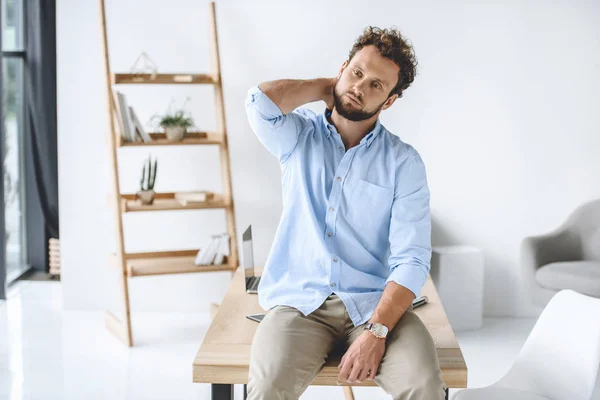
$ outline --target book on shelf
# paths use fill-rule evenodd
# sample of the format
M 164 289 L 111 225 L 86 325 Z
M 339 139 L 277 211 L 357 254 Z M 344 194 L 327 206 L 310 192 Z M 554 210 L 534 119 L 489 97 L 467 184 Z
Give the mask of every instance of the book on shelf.
M 115 112 L 113 116 L 115 124 L 115 126 L 118 126 L 118 130 L 120 133 L 120 135 L 123 140 L 127 140 L 127 137 L 125 133 L 125 128 L 123 123 L 123 119 L 121 115 L 121 109 L 120 104 L 119 97 L 116 90 L 114 90 L 113 97 L 115 104 Z
M 135 128 L 134 124 L 132 120 L 127 101 L 126 96 L 122 93 L 116 90 L 116 100 L 118 113 L 121 124 L 122 129 L 121 133 L 124 140 L 128 142 L 135 142 L 136 137 Z
M 137 135 L 146 143 L 150 142 L 152 140 L 151 136 L 147 133 L 137 115 L 134 110 L 130 105 L 129 107 L 130 115 L 134 125 Z
M 221 237 L 220 246 L 213 262 L 216 265 L 222 265 L 225 257 L 229 255 L 229 234 L 225 233 L 221 235 Z
M 184 206 L 188 204 L 201 203 L 208 201 L 214 200 L 214 193 L 207 191 L 197 191 L 195 192 L 180 192 L 174 194 L 175 199 L 179 201 Z
M 198 265 L 210 265 L 216 254 L 216 249 L 219 244 L 219 235 L 211 235 L 211 239 L 209 243 L 205 247 L 200 249 L 194 264 Z
M 213 241 L 213 236 L 212 236 L 205 238 L 203 242 L 200 247 L 200 249 L 196 255 L 195 262 L 194 260 L 195 265 L 199 265 L 203 264 L 201 262 L 206 253 L 209 246 Z
M 229 255 L 229 236 L 226 232 L 222 234 L 214 235 L 210 236 L 209 240 L 205 241 L 205 246 L 202 247 L 197 254 L 195 261 L 195 265 L 222 265 L 223 263 L 224 257 Z
M 203 259 L 203 264 L 206 265 L 210 265 L 214 264 L 214 260 L 221 245 L 222 238 L 219 234 L 217 236 L 209 250 L 206 255 L 206 259 Z

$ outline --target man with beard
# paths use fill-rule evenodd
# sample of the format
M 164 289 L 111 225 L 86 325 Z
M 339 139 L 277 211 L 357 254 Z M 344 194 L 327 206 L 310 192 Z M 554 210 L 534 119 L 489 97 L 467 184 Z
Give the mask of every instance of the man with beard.
M 356 41 L 336 77 L 307 80 L 280 80 L 262 83 L 250 89 L 246 101 L 248 120 L 259 141 L 279 160 L 282 176 L 283 212 L 258 290 L 259 303 L 268 313 L 257 328 L 252 344 L 248 388 L 248 399 L 298 399 L 320 370 L 332 349 L 339 345 L 348 347 L 339 366 L 338 383 L 353 383 L 371 379 L 395 399 L 443 399 L 445 389 L 434 343 L 424 324 L 412 311 L 412 300 L 419 295 L 429 273 L 431 255 L 429 194 L 424 163 L 416 150 L 388 131 L 379 121 L 379 114 L 392 106 L 415 79 L 417 62 L 412 47 L 398 30 L 368 27 Z M 320 100 L 326 101 L 325 112 L 318 114 L 298 106 Z

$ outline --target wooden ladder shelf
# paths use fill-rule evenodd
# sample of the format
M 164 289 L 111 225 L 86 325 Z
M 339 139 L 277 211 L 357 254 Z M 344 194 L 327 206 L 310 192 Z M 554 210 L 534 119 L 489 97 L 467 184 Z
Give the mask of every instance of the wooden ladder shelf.
M 100 0 L 103 52 L 106 74 L 106 87 L 108 95 L 108 116 L 110 123 L 110 158 L 112 173 L 112 191 L 110 202 L 113 207 L 116 224 L 116 251 L 110 258 L 110 264 L 117 269 L 122 297 L 122 320 L 107 310 L 105 320 L 109 330 L 128 346 L 133 346 L 133 340 L 129 299 L 128 279 L 141 276 L 222 271 L 234 272 L 238 266 L 237 238 L 231 180 L 230 164 L 218 43 L 215 6 L 214 2 L 209 3 L 209 31 L 211 38 L 211 73 L 193 73 L 159 74 L 152 76 L 148 74 L 113 73 L 110 68 L 107 33 L 105 1 Z M 175 193 L 157 193 L 153 205 L 143 205 L 135 199 L 135 195 L 121 193 L 118 172 L 117 152 L 119 148 L 134 146 L 184 146 L 186 145 L 214 145 L 219 146 L 223 193 L 215 195 L 213 199 L 204 203 L 190 203 L 183 205 L 175 199 Z M 152 142 L 123 142 L 117 123 L 117 109 L 112 86 L 121 84 L 135 84 L 190 85 L 206 84 L 214 86 L 214 96 L 217 124 L 217 132 L 190 133 L 181 141 L 168 140 L 163 133 L 151 133 Z M 227 229 L 230 240 L 230 255 L 224 259 L 224 265 L 195 265 L 194 260 L 199 249 L 140 253 L 126 253 L 124 244 L 123 217 L 124 213 L 157 211 L 214 209 L 221 208 L 225 210 Z

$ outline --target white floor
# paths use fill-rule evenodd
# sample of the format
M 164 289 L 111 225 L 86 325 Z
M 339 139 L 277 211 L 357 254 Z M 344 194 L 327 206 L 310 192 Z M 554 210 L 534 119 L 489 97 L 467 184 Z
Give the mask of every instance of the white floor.
M 61 285 L 57 282 L 21 282 L 9 291 L 9 300 L 0 303 L 0 400 L 39 399 L 47 400 L 58 399 L 210 399 L 210 385 L 191 383 L 191 364 L 209 324 L 208 316 L 199 314 L 169 313 L 136 313 L 133 318 L 136 347 L 129 349 L 123 346 L 106 331 L 102 312 L 62 311 Z M 462 349 L 469 368 L 469 387 L 481 387 L 495 382 L 508 369 L 534 324 L 534 319 L 510 319 L 488 318 L 482 330 L 457 334 Z M 300 399 L 343 399 L 342 390 L 338 387 L 310 387 Z M 355 388 L 356 399 L 387 399 L 391 398 L 378 388 Z M 242 399 L 242 386 L 236 385 L 236 399 Z M 600 400 L 600 384 L 597 384 L 593 399 Z

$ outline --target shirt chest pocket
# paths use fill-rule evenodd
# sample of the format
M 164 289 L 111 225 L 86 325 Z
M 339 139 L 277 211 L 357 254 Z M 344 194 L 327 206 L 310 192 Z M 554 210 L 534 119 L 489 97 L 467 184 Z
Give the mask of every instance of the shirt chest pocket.
M 362 179 L 360 179 L 354 187 L 350 195 L 350 203 L 348 209 L 348 221 L 360 232 L 371 234 L 388 227 L 391 215 L 391 207 L 393 199 L 393 188 L 380 186 Z

